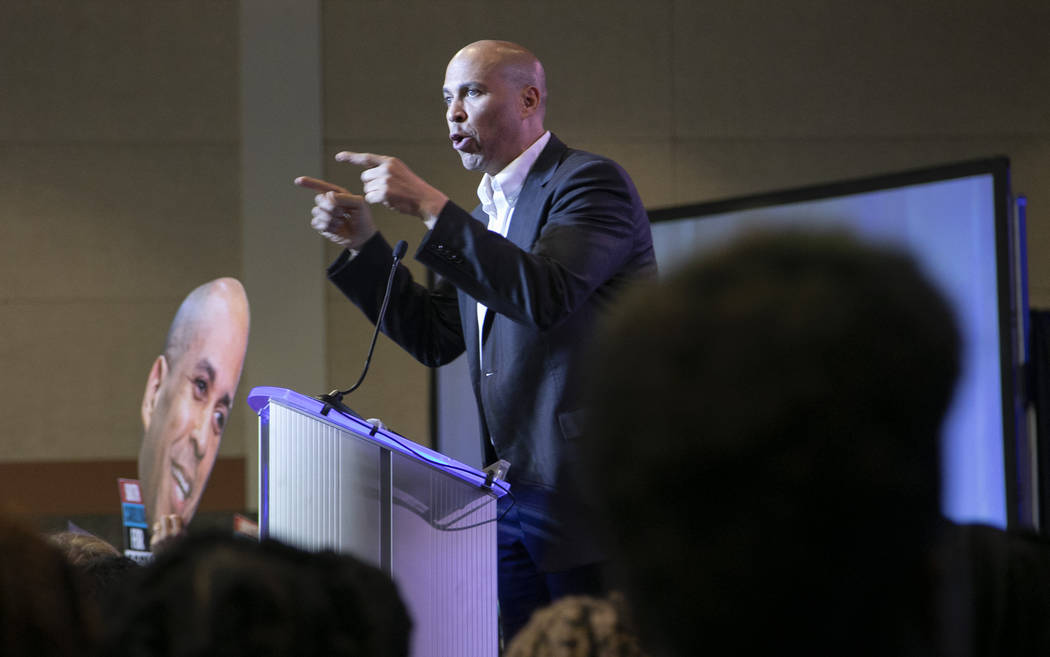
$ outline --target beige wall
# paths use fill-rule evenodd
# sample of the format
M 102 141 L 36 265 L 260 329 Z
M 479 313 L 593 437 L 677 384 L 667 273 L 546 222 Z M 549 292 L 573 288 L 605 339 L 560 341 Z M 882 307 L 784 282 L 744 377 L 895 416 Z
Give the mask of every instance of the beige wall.
M 551 1 L 330 0 L 321 3 L 324 152 L 348 148 L 396 154 L 464 205 L 473 205 L 474 176 L 462 171 L 445 138 L 439 94 L 445 61 L 456 48 L 476 38 L 498 37 L 524 42 L 546 62 L 551 92 L 548 124 L 568 143 L 614 156 L 632 173 L 648 206 L 666 206 L 996 154 L 1011 156 L 1015 190 L 1028 193 L 1031 304 L 1050 307 L 1050 5 L 1046 0 L 881 2 L 727 0 Z M 207 0 L 120 2 L 5 0 L 0 17 L 0 394 L 4 420 L 0 462 L 134 458 L 140 432 L 137 407 L 148 364 L 182 295 L 205 278 L 242 272 L 238 82 L 238 3 Z M 369 380 L 350 404 L 408 436 L 427 438 L 427 372 L 382 338 Z M 332 289 L 326 289 L 326 374 L 308 393 L 352 383 L 363 361 L 370 327 Z M 241 392 L 223 450 L 224 455 L 248 455 L 253 423 Z M 414 249 L 423 231 L 413 219 L 377 212 L 382 230 Z M 353 187 L 358 170 L 329 161 L 326 175 Z M 66 405 L 50 405 L 40 392 L 60 385 L 70 391 Z
M 0 399 L 3 421 L 0 461 L 77 460 L 135 458 L 142 429 L 138 410 L 149 365 L 162 348 L 168 324 L 183 296 L 201 281 L 240 273 L 237 115 L 236 2 L 34 2 L 5 0 L 0 11 Z M 243 425 L 245 414 L 238 413 L 231 431 Z

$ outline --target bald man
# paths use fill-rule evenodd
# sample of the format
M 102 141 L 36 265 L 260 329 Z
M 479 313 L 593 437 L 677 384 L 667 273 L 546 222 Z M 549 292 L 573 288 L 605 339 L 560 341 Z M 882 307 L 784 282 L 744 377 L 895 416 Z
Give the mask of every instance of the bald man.
M 169 329 L 163 353 L 155 359 L 149 373 L 141 406 L 144 433 L 138 464 L 148 522 L 156 537 L 169 535 L 187 525 L 194 515 L 214 463 L 242 370 L 249 332 L 249 307 L 243 286 L 234 278 L 220 278 L 195 288 L 181 304 Z
M 457 51 L 447 66 L 443 89 L 449 138 L 466 169 L 483 174 L 478 193 L 481 204 L 470 214 L 391 156 L 341 151 L 335 159 L 362 167 L 363 195 L 325 181 L 298 177 L 297 184 L 317 191 L 312 227 L 347 250 L 327 269 L 330 280 L 375 323 L 391 261 L 391 248 L 375 228 L 368 205 L 379 203 L 421 220 L 427 231 L 414 257 L 442 278 L 433 291 L 414 283 L 407 269 L 399 266 L 384 332 L 424 364 L 440 367 L 466 351 L 488 458 L 509 460 L 514 505 L 502 500 L 499 534 L 499 591 L 504 634 L 507 640 L 527 621 L 532 610 L 568 593 L 600 593 L 600 550 L 589 537 L 558 521 L 556 486 L 560 468 L 572 472 L 576 460 L 575 445 L 583 409 L 571 362 L 590 337 L 594 323 L 627 284 L 656 272 L 647 213 L 626 171 L 606 158 L 569 148 L 543 127 L 547 95 L 544 68 L 533 54 L 515 43 L 482 40 Z

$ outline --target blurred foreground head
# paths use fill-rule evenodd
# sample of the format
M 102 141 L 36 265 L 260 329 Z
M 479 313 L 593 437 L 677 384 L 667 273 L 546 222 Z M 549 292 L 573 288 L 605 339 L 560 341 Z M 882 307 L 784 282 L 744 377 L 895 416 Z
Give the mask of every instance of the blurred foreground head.
M 638 644 L 633 625 L 622 595 L 614 593 L 607 598 L 598 598 L 587 596 L 569 596 L 561 598 L 534 613 L 525 627 L 511 641 L 503 657 L 645 657 Z
M 127 590 L 128 603 L 115 620 L 103 648 L 109 657 L 205 657 L 209 656 L 244 657 L 407 657 L 411 622 L 393 581 L 380 571 L 349 556 L 329 552 L 309 553 L 280 543 L 213 534 L 174 538 Z
M 53 657 L 94 654 L 97 623 L 97 610 L 84 594 L 83 584 L 77 572 L 60 551 L 34 532 L 4 517 L 0 517 L 0 655 L 7 657 Z
M 63 554 L 67 561 L 80 573 L 85 593 L 90 600 L 98 604 L 104 615 L 114 601 L 120 599 L 123 584 L 139 567 L 137 563 L 124 556 L 112 545 L 101 538 L 81 531 L 65 531 L 47 535 L 46 540 Z
M 70 531 L 64 531 L 51 534 L 46 537 L 47 541 L 62 552 L 73 566 L 82 566 L 97 560 L 102 559 L 121 556 L 120 552 L 111 544 L 99 537 L 89 533 Z
M 959 340 L 950 308 L 907 255 L 862 244 L 839 232 L 755 234 L 682 268 L 658 284 L 634 290 L 601 336 L 590 373 L 593 415 L 588 437 L 594 468 L 590 478 L 647 647 L 657 654 L 689 654 L 699 646 L 732 647 L 736 655 L 780 652 L 790 647 L 823 653 L 908 655 L 929 649 L 929 588 L 924 562 L 939 516 L 939 429 L 957 380 Z

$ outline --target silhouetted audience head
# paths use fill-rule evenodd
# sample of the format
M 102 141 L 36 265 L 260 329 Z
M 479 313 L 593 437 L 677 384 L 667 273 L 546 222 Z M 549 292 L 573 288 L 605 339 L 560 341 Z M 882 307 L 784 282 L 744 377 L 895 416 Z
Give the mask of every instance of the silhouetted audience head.
M 939 431 L 958 373 L 959 339 L 950 308 L 906 254 L 862 244 L 842 233 L 790 233 L 754 234 L 681 269 L 662 282 L 636 289 L 619 309 L 598 342 L 590 373 L 593 413 L 587 439 L 597 503 L 607 512 L 606 527 L 648 650 L 667 656 L 730 648 L 738 655 L 791 651 L 908 655 L 931 650 L 931 594 L 925 562 L 939 518 Z
M 72 565 L 81 573 L 86 595 L 100 605 L 101 610 L 109 610 L 114 603 L 114 598 L 121 596 L 121 588 L 132 573 L 139 567 L 136 562 L 122 555 L 117 548 L 103 539 L 92 534 L 79 531 L 66 531 L 50 534 L 46 537 L 49 543 L 58 548 Z
M 7 657 L 52 657 L 93 654 L 97 635 L 98 621 L 96 608 L 85 598 L 81 581 L 73 566 L 67 562 L 62 553 L 33 531 L 0 515 L 0 655 Z
M 251 656 L 402 657 L 407 656 L 411 623 L 393 581 L 382 572 L 351 557 L 332 553 L 309 553 L 276 542 L 213 534 L 176 538 L 137 577 L 128 592 L 128 601 L 105 640 L 105 654 L 115 657 L 160 657 Z
M 536 611 L 526 625 L 510 642 L 503 657 L 643 657 L 637 638 L 622 596 L 614 592 L 609 598 L 597 598 L 585 596 L 571 596 L 559 599 L 550 605 Z
M 120 556 L 120 552 L 113 545 L 101 538 L 92 534 L 78 531 L 64 531 L 50 534 L 46 537 L 49 542 L 63 552 L 70 563 L 77 566 L 105 557 L 113 557 Z

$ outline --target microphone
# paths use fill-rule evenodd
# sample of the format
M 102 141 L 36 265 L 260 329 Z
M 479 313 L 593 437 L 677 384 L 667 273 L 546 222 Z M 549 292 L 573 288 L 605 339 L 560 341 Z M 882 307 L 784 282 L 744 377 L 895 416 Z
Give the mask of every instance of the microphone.
M 316 397 L 325 404 L 320 414 L 327 416 L 330 410 L 334 408 L 345 415 L 359 417 L 341 402 L 343 397 L 355 391 L 362 383 L 368 371 L 381 325 L 384 319 L 390 298 L 394 277 L 399 263 L 407 251 L 407 244 L 406 240 L 399 240 L 393 250 L 392 264 L 380 310 L 376 322 L 365 364 L 357 381 L 349 388 L 345 390 L 334 389 L 327 394 L 323 394 Z

